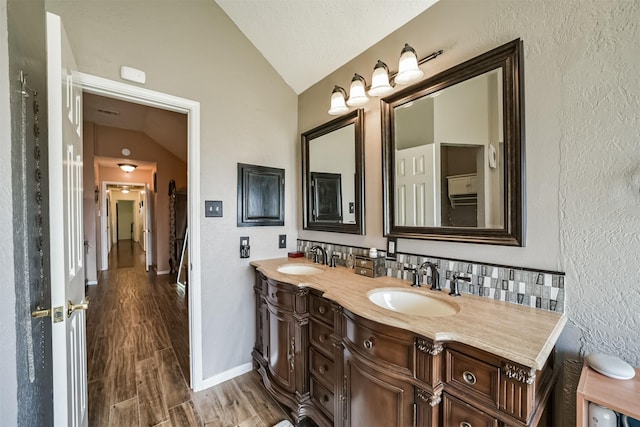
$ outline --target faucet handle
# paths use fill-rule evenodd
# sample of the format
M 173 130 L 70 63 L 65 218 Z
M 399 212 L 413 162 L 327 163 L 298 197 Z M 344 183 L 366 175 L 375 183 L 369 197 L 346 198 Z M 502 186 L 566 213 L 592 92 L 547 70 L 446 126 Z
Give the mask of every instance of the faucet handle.
M 339 257 L 339 255 L 333 254 L 331 255 L 329 262 L 329 267 L 336 267 L 336 261 Z
M 414 268 L 406 267 L 404 267 L 404 270 L 413 272 L 413 281 L 411 285 L 413 287 L 421 287 L 419 269 L 418 267 Z
M 471 282 L 471 278 L 459 276 L 455 273 L 452 277 L 452 285 L 451 290 L 449 294 L 451 296 L 459 297 L 461 295 L 459 291 L 459 280 L 465 281 L 467 282 Z

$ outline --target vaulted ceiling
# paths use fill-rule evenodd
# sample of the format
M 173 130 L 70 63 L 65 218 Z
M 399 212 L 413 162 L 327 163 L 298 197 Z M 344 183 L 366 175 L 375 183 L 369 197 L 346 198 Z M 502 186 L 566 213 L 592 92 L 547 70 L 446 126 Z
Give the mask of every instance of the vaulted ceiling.
M 438 0 L 214 0 L 219 5 L 294 91 L 299 94 L 367 49 L 397 29 L 434 4 Z

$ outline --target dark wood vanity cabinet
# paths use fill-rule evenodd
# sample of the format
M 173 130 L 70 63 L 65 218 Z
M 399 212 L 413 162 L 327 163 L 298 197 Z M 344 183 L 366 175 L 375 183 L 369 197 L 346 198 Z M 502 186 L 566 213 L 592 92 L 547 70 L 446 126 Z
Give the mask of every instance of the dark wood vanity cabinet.
M 290 408 L 292 416 L 296 422 L 304 418 L 309 404 L 308 357 L 308 330 L 309 318 L 307 302 L 308 290 L 266 278 L 263 274 L 257 274 L 254 289 L 256 304 L 256 340 L 253 352 L 255 367 L 262 377 L 265 385 L 275 398 Z
M 439 343 L 405 330 L 385 325 L 362 317 L 323 297 L 320 291 L 302 288 L 270 279 L 258 272 L 254 287 L 256 306 L 256 338 L 253 356 L 255 366 L 267 390 L 280 402 L 290 409 L 293 421 L 301 425 L 360 427 L 419 427 L 452 426 L 521 427 L 545 425 L 546 405 L 559 372 L 551 356 L 542 370 L 537 371 L 472 347 L 452 342 Z

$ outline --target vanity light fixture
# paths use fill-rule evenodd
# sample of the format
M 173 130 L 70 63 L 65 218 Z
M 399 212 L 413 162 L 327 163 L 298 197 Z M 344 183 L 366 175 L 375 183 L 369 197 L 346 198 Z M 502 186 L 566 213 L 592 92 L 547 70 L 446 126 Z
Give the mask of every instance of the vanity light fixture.
M 371 87 L 368 93 L 372 96 L 379 97 L 385 96 L 393 91 L 393 87 L 389 84 L 389 69 L 387 65 L 379 59 L 374 67 L 374 70 L 372 76 L 372 80 Z
M 417 55 L 415 50 L 408 44 L 406 44 L 402 50 L 399 62 L 398 73 L 394 79 L 396 83 L 404 85 L 415 82 L 423 76 L 423 71 L 419 69 Z
M 118 165 L 123 172 L 129 173 L 133 171 L 137 168 L 137 165 L 129 163 L 119 163 Z
M 331 96 L 331 105 L 328 114 L 333 115 L 339 115 L 347 112 L 349 109 L 346 105 L 345 101 L 347 96 L 345 90 L 341 87 L 336 85 L 333 90 Z
M 374 68 L 371 85 L 368 89 L 365 79 L 356 72 L 352 79 L 350 89 L 350 95 L 347 101 L 347 93 L 342 87 L 335 85 L 331 95 L 331 107 L 327 113 L 331 115 L 340 115 L 349 111 L 349 107 L 360 107 L 366 104 L 369 100 L 366 94 L 376 97 L 382 97 L 390 94 L 394 89 L 395 84 L 406 85 L 411 84 L 421 79 L 425 73 L 418 66 L 434 59 L 443 53 L 443 50 L 436 51 L 423 58 L 418 60 L 416 52 L 409 44 L 405 44 L 400 56 L 398 72 L 389 72 L 388 66 L 379 59 Z
M 368 103 L 369 99 L 366 95 L 365 89 L 366 83 L 365 79 L 359 74 L 355 73 L 353 77 L 351 82 L 349 99 L 346 101 L 347 105 L 353 107 L 357 107 L 362 106 Z

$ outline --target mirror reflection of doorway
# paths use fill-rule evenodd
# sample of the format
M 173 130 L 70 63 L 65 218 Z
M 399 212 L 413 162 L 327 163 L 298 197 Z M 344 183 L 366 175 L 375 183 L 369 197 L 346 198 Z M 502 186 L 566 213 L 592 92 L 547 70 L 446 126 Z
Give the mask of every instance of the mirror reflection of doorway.
M 482 204 L 483 193 L 482 188 L 482 176 L 483 172 L 484 146 L 454 145 L 441 144 L 440 160 L 441 180 L 443 184 L 441 188 L 441 210 L 442 225 L 454 227 L 484 227 L 483 209 L 478 209 L 478 203 Z

